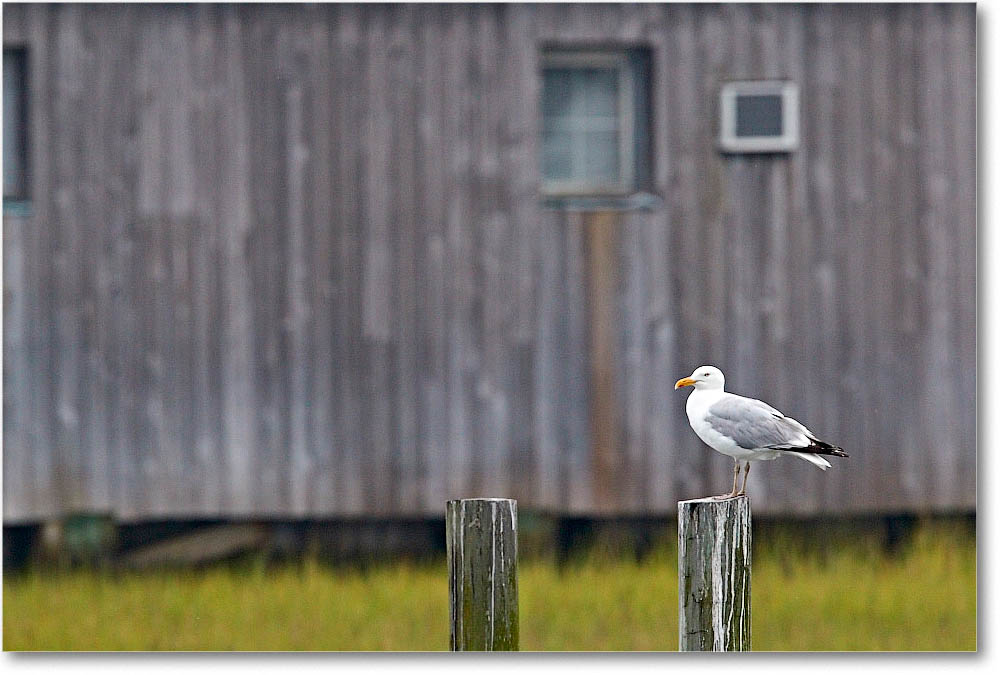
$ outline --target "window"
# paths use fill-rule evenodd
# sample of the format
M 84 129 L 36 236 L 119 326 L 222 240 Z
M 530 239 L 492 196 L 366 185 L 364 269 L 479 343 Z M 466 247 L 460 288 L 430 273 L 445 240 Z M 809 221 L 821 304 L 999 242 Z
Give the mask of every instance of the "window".
M 746 81 L 725 83 L 720 93 L 720 149 L 729 152 L 787 152 L 796 149 L 798 142 L 798 88 L 794 83 L 782 81 Z
M 642 50 L 592 51 L 548 50 L 542 56 L 542 164 L 543 192 L 548 195 L 621 195 L 636 191 L 647 173 L 647 60 Z
M 12 49 L 4 48 L 3 53 L 3 191 L 4 201 L 22 201 L 28 199 L 27 152 L 27 106 L 26 53 L 24 49 Z

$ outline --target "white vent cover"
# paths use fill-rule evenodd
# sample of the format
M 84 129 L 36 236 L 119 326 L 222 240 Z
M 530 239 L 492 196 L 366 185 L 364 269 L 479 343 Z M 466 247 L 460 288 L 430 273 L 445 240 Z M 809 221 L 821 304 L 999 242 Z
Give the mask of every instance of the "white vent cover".
M 798 87 L 794 82 L 778 81 L 738 81 L 724 83 L 720 93 L 720 127 L 719 146 L 722 151 L 738 153 L 788 152 L 797 149 L 799 139 L 798 128 Z

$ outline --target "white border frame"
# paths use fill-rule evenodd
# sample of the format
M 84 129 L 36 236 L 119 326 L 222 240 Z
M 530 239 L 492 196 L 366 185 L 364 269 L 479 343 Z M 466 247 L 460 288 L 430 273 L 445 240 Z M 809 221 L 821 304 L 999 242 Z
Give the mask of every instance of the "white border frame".
M 742 153 L 769 152 L 790 152 L 798 149 L 799 139 L 799 90 L 796 82 L 781 80 L 759 80 L 757 81 L 737 81 L 724 83 L 720 91 L 720 122 L 719 147 L 723 152 Z M 736 126 L 736 98 L 742 95 L 780 95 L 782 102 L 782 115 L 783 133 L 779 136 L 737 136 L 735 132 Z
M 626 51 L 573 50 L 568 48 L 543 54 L 539 61 L 540 85 L 544 85 L 543 70 L 549 67 L 613 67 L 618 71 L 620 84 L 618 101 L 621 130 L 619 145 L 620 180 L 615 183 L 598 183 L 574 180 L 547 180 L 541 175 L 541 195 L 548 197 L 623 195 L 631 194 L 634 190 L 635 157 L 634 148 L 635 121 L 633 72 Z M 539 139 L 540 151 L 544 142 L 540 127 Z M 540 111 L 539 121 L 543 123 L 544 111 Z

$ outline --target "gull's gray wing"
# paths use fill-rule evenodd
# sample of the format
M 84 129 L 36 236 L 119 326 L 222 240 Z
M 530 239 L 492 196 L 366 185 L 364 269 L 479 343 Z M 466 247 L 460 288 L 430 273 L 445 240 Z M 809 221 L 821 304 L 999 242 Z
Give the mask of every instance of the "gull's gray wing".
M 805 447 L 810 445 L 811 434 L 807 429 L 795 420 L 787 417 L 762 401 L 731 394 L 727 394 L 709 408 L 706 419 L 713 429 L 731 438 L 741 447 L 747 449 L 763 448 L 784 449 Z

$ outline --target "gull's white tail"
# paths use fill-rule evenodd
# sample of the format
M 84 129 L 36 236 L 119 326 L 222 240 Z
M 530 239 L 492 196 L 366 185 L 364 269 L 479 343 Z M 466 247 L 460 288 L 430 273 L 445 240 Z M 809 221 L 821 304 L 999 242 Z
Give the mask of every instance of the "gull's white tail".
M 788 454 L 793 455 L 809 462 L 817 466 L 824 471 L 832 465 L 822 457 L 818 455 L 810 453 L 805 453 L 790 451 L 788 451 Z

